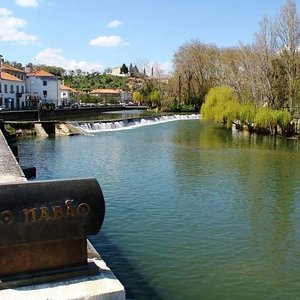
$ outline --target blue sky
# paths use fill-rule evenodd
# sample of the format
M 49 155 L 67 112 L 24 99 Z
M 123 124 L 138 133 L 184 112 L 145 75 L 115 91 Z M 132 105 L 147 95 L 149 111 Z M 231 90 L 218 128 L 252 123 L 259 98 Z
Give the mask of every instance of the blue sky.
M 266 15 L 273 18 L 279 13 L 284 0 L 150 0 L 4 0 L 0 0 L 0 52 L 7 60 L 20 62 L 25 65 L 29 62 L 60 66 L 66 69 L 79 69 L 87 71 L 97 70 L 101 71 L 108 67 L 113 67 L 132 63 L 140 66 L 144 65 L 154 66 L 163 70 L 170 70 L 172 65 L 172 58 L 175 51 L 183 44 L 193 39 L 197 39 L 204 43 L 211 43 L 221 47 L 237 46 L 239 42 L 248 43 L 252 42 L 254 34 L 258 29 L 260 20 Z M 296 0 L 299 11 L 300 1 Z

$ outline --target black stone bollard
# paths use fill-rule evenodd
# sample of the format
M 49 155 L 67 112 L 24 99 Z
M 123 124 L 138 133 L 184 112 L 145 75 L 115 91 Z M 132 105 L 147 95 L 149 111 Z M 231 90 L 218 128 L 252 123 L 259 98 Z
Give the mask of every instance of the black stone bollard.
M 41 277 L 41 271 L 44 275 L 51 271 L 50 281 L 56 278 L 62 278 L 64 273 L 68 276 L 83 274 L 85 270 L 89 270 L 87 255 L 87 236 L 97 234 L 103 223 L 105 212 L 105 204 L 101 189 L 96 179 L 78 179 L 74 180 L 42 181 L 0 185 L 0 289 L 9 287 L 5 282 L 11 282 L 14 287 L 19 278 L 20 285 L 28 284 L 27 277 Z M 72 274 L 72 268 L 77 271 Z M 49 274 L 45 277 L 49 280 Z M 34 280 L 29 282 L 31 284 L 35 282 Z

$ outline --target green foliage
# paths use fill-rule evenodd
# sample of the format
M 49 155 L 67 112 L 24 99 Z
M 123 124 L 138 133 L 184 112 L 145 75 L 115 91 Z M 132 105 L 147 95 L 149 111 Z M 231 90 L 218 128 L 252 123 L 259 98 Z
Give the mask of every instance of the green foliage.
M 179 112 L 191 112 L 195 111 L 195 109 L 193 105 L 181 104 L 175 104 L 177 105 L 173 105 L 172 110 L 172 111 Z
M 124 64 L 126 63 L 124 63 L 121 68 L 120 73 L 123 74 L 128 74 L 128 67 Z
M 160 100 L 161 96 L 161 94 L 159 90 L 153 90 L 150 94 L 150 100 L 153 102 L 151 103 L 155 102 L 158 102 Z
M 5 124 L 4 127 L 5 131 L 10 135 L 12 136 L 16 134 L 16 129 L 9 124 Z
M 176 107 L 176 99 L 169 94 L 165 94 L 162 98 L 160 102 L 161 102 L 161 108 L 160 106 L 161 111 L 168 112 L 180 111 L 175 109 Z
M 277 110 L 276 113 L 276 121 L 277 123 L 282 129 L 288 127 L 289 124 L 292 118 L 291 114 L 286 110 Z
M 95 73 L 91 73 L 76 75 L 72 74 L 70 75 L 66 75 L 63 77 L 65 84 L 79 91 L 90 91 L 94 89 L 101 88 L 115 88 L 126 89 L 127 85 L 128 79 L 127 77 L 120 77 L 114 76 L 107 74 L 100 74 L 97 72 L 93 72 Z
M 287 71 L 283 63 L 283 61 L 278 58 L 277 58 L 272 61 L 273 70 L 272 68 L 272 82 L 271 80 L 272 88 L 272 94 L 274 98 L 274 108 L 276 109 L 284 107 L 285 106 L 288 100 L 288 93 L 289 95 L 288 87 L 289 85 Z
M 201 112 L 202 118 L 205 120 L 210 120 L 216 122 L 221 122 L 226 123 L 227 127 L 230 127 L 233 121 L 235 121 L 242 125 L 246 124 L 249 128 L 254 126 L 257 131 L 277 134 L 279 128 L 282 133 L 286 132 L 290 121 L 292 118 L 290 114 L 287 110 L 276 110 L 266 107 L 261 107 L 256 109 L 253 103 L 240 104 L 237 99 L 237 96 L 231 88 L 224 86 L 212 88 L 207 95 L 205 102 L 202 107 Z
M 155 84 L 154 81 L 150 80 L 152 81 L 147 81 L 145 85 L 139 91 L 143 98 L 149 106 L 152 106 L 152 104 L 154 97 L 158 97 L 156 96 L 158 95 L 153 93 L 158 90 L 158 88 Z
M 227 124 L 227 127 L 230 127 L 233 121 L 237 119 L 239 108 L 239 103 L 237 99 L 237 96 L 234 91 L 230 87 L 224 86 L 216 87 L 210 89 L 205 99 L 205 103 L 202 105 L 201 112 L 202 118 L 205 120 L 210 120 L 216 122 L 222 122 Z
M 263 107 L 258 109 L 255 118 L 255 125 L 257 129 L 263 130 L 267 130 L 271 132 L 278 126 L 284 131 L 285 131 L 287 126 L 288 126 L 291 119 L 292 118 L 290 114 L 287 110 L 273 110 L 269 108 L 265 108 Z
M 133 93 L 133 100 L 134 102 L 141 103 L 143 99 L 143 97 L 140 92 L 136 91 L 134 92 Z
M 241 105 L 239 106 L 238 119 L 242 122 L 240 123 L 246 124 L 253 123 L 256 113 L 256 109 L 253 103 L 247 103 L 243 105 Z
M 272 110 L 269 108 L 264 107 L 260 107 L 257 111 L 256 115 L 254 120 L 256 128 L 263 129 L 269 129 L 269 128 L 272 124 L 274 122 L 273 117 Z

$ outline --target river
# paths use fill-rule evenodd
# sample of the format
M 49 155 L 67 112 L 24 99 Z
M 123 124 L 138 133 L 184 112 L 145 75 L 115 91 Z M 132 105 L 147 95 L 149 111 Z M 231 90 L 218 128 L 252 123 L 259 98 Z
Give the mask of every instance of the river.
M 39 139 L 18 139 L 20 160 L 22 165 L 33 165 L 37 167 L 37 180 L 88 177 L 96 177 L 102 187 L 107 208 L 104 224 L 99 234 L 90 240 L 113 271 L 126 287 L 128 299 L 174 300 L 255 299 L 298 299 L 300 294 L 300 171 L 299 141 L 279 138 L 251 135 L 208 125 L 199 120 L 192 119 L 161 123 L 157 122 L 150 126 L 140 126 L 125 130 L 108 130 L 100 132 L 91 131 L 88 135 Z

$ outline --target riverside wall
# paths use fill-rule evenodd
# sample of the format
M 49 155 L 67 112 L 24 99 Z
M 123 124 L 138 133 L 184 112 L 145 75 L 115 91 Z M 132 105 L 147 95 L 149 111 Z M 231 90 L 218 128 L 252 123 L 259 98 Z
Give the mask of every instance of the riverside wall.
M 64 108 L 66 109 L 56 109 L 52 110 L 48 109 L 34 110 L 5 111 L 0 111 L 0 120 L 9 121 L 34 121 L 45 120 L 43 121 L 52 120 L 58 120 L 80 116 L 84 116 L 93 115 L 100 113 L 119 110 L 118 111 L 133 109 L 148 109 L 144 106 L 130 106 L 112 105 L 109 106 L 89 107 L 80 107 L 76 109 Z
M 0 290 L 0 299 L 11 300 L 25 300 L 23 299 L 38 300 L 48 299 L 55 300 L 77 300 L 81 299 L 92 300 L 125 300 L 125 291 L 124 287 L 105 263 L 101 257 L 89 242 L 87 240 L 87 250 L 89 260 L 94 262 L 99 269 L 99 273 L 95 275 L 76 277 L 59 281 L 6 289 Z M 2 131 L 0 129 L 0 189 L 2 184 L 19 183 L 26 182 L 27 180 L 13 153 L 10 148 Z

